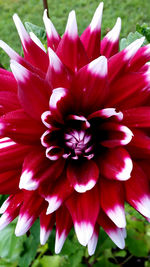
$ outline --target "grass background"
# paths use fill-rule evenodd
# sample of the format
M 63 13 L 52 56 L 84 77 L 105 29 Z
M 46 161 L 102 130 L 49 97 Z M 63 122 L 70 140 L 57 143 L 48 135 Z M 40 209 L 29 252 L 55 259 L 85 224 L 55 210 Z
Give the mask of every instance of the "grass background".
M 0 38 L 10 45 L 14 49 L 19 52 L 21 51 L 20 42 L 11 16 L 15 13 L 19 15 L 23 22 L 28 21 L 43 27 L 42 15 L 43 17 L 43 4 L 42 0 L 0 0 Z M 122 19 L 122 26 L 121 37 L 125 37 L 130 31 L 135 31 L 135 27 L 137 23 L 141 24 L 145 22 L 150 25 L 150 0 L 104 0 L 104 7 L 102 27 L 102 35 L 104 35 L 108 29 L 110 29 L 114 24 L 119 15 Z M 99 3 L 99 0 L 48 0 L 49 10 L 50 16 L 55 26 L 60 34 L 62 35 L 64 31 L 69 11 L 75 9 L 77 16 L 78 25 L 80 34 L 89 23 L 92 17 L 95 10 Z M 3 65 L 8 67 L 9 61 L 7 57 L 1 49 L 0 52 L 0 61 Z

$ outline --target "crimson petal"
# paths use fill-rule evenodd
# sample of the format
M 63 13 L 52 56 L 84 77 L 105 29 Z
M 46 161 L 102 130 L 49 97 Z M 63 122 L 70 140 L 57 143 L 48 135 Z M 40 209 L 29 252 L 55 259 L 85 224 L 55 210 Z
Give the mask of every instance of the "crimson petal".
M 99 176 L 99 169 L 94 161 L 90 160 L 90 161 L 87 160 L 80 163 L 81 162 L 74 162 L 74 161 L 69 164 L 67 170 L 67 177 L 71 184 L 77 192 L 82 193 L 92 189 L 95 185 Z
M 101 24 L 103 8 L 103 3 L 102 1 L 96 10 L 92 20 L 90 24 L 85 30 L 82 34 L 80 38 L 84 46 L 88 56 L 90 60 L 90 61 L 95 59 L 96 58 L 100 56 L 100 42 L 101 28 Z
M 99 203 L 99 192 L 97 187 L 92 188 L 94 189 L 88 191 L 83 194 L 75 193 L 66 201 L 67 208 L 68 208 L 73 220 L 76 234 L 79 241 L 83 246 L 86 246 L 91 238 L 92 237 L 95 225 L 99 211 L 100 208 Z

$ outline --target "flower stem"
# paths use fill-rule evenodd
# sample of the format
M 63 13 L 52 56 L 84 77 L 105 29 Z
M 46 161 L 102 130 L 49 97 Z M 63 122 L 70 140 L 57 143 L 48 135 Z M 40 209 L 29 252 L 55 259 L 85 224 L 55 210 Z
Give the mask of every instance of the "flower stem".
M 47 15 L 49 18 L 48 6 L 48 4 L 47 0 L 43 0 L 43 4 L 44 10 L 47 9 Z

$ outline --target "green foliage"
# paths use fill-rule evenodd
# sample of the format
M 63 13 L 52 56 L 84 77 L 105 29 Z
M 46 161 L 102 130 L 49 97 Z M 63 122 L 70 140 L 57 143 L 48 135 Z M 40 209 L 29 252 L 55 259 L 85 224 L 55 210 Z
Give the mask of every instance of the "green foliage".
M 147 40 L 150 44 L 150 27 L 145 23 L 141 25 L 137 24 L 136 27 L 137 32 L 138 32 L 142 35 L 146 37 Z
M 45 43 L 46 41 L 46 33 L 45 29 L 41 27 L 36 25 L 29 22 L 25 22 L 25 26 L 28 32 L 28 33 L 33 32 L 39 39 Z

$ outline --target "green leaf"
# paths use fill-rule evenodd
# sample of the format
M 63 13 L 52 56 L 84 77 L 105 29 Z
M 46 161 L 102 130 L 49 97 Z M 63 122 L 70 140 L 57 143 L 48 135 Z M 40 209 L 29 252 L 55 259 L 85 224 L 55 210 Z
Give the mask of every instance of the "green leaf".
M 31 228 L 30 232 L 30 236 L 27 238 L 23 244 L 24 248 L 20 256 L 19 262 L 19 266 L 24 267 L 25 267 L 29 266 L 32 261 L 35 257 L 37 252 L 38 244 L 39 246 L 39 220 L 37 220 Z
M 20 237 L 16 237 L 14 233 L 15 227 L 15 223 L 11 223 L 5 228 L 1 231 L 0 236 L 0 257 L 9 260 L 10 263 L 15 262 L 18 258 L 20 254 L 23 247 L 24 236 Z
M 141 35 L 145 36 L 148 42 L 150 42 L 150 27 L 145 23 L 141 25 L 137 24 L 136 27 L 136 31 L 140 33 Z
M 45 29 L 41 27 L 36 25 L 29 22 L 25 22 L 25 26 L 27 30 L 28 33 L 33 32 L 41 41 L 45 43 L 46 41 L 46 33 Z
M 31 266 L 34 267 L 59 267 L 62 259 L 61 258 L 59 255 L 55 255 L 53 256 L 45 256 L 43 257 L 39 260 L 37 265 L 36 266 L 35 264 Z
M 126 244 L 130 253 L 134 255 L 134 256 L 141 257 L 146 257 L 148 254 L 148 249 L 144 234 L 140 233 L 139 233 L 134 229 L 130 229 L 129 228 L 127 237 L 126 242 Z
M 119 267 L 119 265 L 114 264 L 109 261 L 106 257 L 101 257 L 101 258 L 98 262 L 94 264 L 94 267 L 101 267 L 99 266 L 106 267 Z
M 143 35 L 136 31 L 135 33 L 131 32 L 128 34 L 127 38 L 122 38 L 120 41 L 120 45 L 119 43 L 120 49 L 120 51 L 124 49 L 125 48 L 134 41 L 142 37 Z M 146 43 L 147 42 L 144 42 L 144 46 Z

